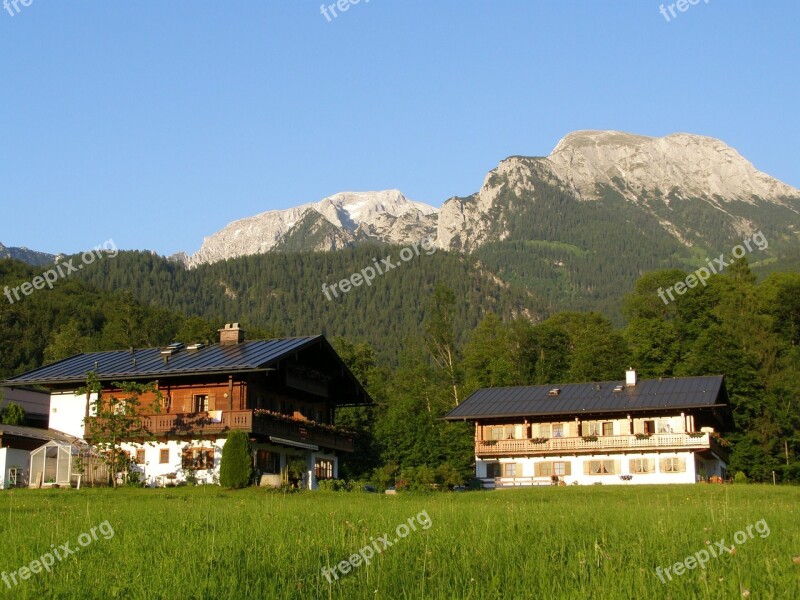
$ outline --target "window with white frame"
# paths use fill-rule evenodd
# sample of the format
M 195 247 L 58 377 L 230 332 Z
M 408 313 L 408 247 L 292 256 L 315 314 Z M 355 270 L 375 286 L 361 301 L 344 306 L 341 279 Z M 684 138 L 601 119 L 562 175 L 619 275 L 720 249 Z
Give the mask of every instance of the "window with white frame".
M 584 423 L 585 429 L 584 435 L 595 436 L 599 436 L 601 431 L 601 426 L 600 422 L 594 421 L 589 421 Z
M 655 467 L 653 459 L 640 458 L 640 459 L 630 459 L 629 469 L 631 473 L 636 474 L 646 474 L 655 472 Z
M 595 460 L 591 461 L 584 463 L 588 475 L 606 475 L 615 474 L 616 471 L 615 466 L 615 462 L 612 460 Z
M 686 471 L 686 466 L 685 459 L 676 457 L 669 458 L 661 458 L 660 467 L 662 473 L 680 473 Z
M 571 475 L 571 461 L 543 461 L 535 463 L 534 468 L 534 475 L 537 477 L 546 477 Z

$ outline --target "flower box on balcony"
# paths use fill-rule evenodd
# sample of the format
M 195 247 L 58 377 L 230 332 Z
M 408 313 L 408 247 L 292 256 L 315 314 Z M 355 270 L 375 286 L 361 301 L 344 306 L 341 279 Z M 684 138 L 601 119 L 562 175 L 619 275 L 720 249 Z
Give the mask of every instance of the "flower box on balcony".
M 549 438 L 544 437 L 540 437 L 538 438 L 532 438 L 531 437 L 530 442 L 534 444 L 542 444 L 547 442 Z
M 649 439 L 652 435 L 653 434 L 643 433 L 636 433 L 635 435 L 636 439 L 642 440 Z
M 489 446 L 493 446 L 497 444 L 497 440 L 488 440 L 484 442 L 484 443 Z
M 730 446 L 730 442 L 721 437 L 718 433 L 714 432 L 710 432 L 710 437 L 714 438 L 719 445 L 723 447 L 728 447 Z
M 688 436 L 692 438 L 699 438 L 704 436 L 706 434 L 703 432 L 688 432 Z
M 280 422 L 291 423 L 298 425 L 299 430 L 307 429 L 328 432 L 348 436 L 353 436 L 354 432 L 344 428 L 329 424 L 316 422 L 311 420 L 298 418 L 280 413 L 264 409 L 255 409 L 253 412 L 256 418 Z
M 583 441 L 588 442 L 594 442 L 598 441 L 598 436 L 594 435 L 589 435 L 585 436 L 582 436 Z

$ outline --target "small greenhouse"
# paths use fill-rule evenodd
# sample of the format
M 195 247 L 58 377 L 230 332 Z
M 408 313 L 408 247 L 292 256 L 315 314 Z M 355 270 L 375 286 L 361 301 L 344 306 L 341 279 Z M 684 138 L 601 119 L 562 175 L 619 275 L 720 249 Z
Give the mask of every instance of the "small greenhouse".
M 106 484 L 108 480 L 108 470 L 101 457 L 91 450 L 89 446 L 84 444 L 53 440 L 31 452 L 29 483 L 30 487 L 68 487 L 80 485 Z

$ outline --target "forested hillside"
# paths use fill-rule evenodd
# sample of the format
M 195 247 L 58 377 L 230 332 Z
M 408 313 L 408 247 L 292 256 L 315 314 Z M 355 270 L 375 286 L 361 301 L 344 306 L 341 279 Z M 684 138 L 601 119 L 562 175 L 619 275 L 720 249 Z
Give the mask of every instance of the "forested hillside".
M 385 246 L 363 246 L 330 253 L 278 253 L 243 257 L 186 270 L 180 264 L 146 252 L 120 252 L 118 256 L 83 270 L 78 276 L 102 290 L 129 290 L 140 302 L 219 322 L 238 321 L 249 327 L 256 326 L 277 335 L 293 336 L 322 333 L 330 337 L 345 336 L 349 339 L 369 341 L 382 357 L 396 363 L 403 339 L 418 337 L 427 309 L 427 299 L 438 282 L 454 291 L 457 299 L 455 316 L 459 340 L 489 311 L 507 318 L 523 314 L 532 319 L 538 318 L 542 306 L 533 295 L 497 281 L 492 274 L 473 267 L 468 258 L 441 251 L 429 255 L 423 252 L 406 262 L 399 258 L 401 248 Z M 323 293 L 322 286 L 336 283 L 388 256 L 396 267 L 376 276 L 369 287 L 364 284 L 329 300 Z
M 167 309 L 144 305 L 137 302 L 130 293 L 102 291 L 76 278 L 67 278 L 57 283 L 53 289 L 41 289 L 11 304 L 6 297 L 0 297 L 0 379 L 85 351 L 94 350 L 117 350 L 121 348 L 159 346 L 175 340 L 216 335 L 215 329 L 202 319 L 188 318 Z M 14 287 L 41 274 L 41 269 L 14 260 L 0 259 L 0 287 Z

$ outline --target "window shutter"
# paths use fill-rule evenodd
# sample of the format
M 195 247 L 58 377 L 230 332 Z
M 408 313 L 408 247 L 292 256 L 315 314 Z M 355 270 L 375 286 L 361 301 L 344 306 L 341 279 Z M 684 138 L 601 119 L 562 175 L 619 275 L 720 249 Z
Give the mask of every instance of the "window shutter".
M 686 470 L 686 461 L 684 458 L 680 458 L 679 460 L 678 458 L 678 471 L 681 472 L 685 472 Z
M 616 474 L 620 474 L 621 472 L 621 462 L 620 460 L 617 460 L 613 461 L 613 473 Z
M 667 460 L 663 458 L 659 459 L 659 471 L 663 473 L 666 472 L 666 464 Z
M 534 476 L 536 477 L 540 477 L 542 476 L 541 471 L 541 463 L 535 463 L 534 466 Z
M 516 463 L 516 466 L 515 477 L 522 477 L 523 471 L 523 467 L 522 463 Z
M 571 461 L 565 461 L 564 474 L 568 476 L 571 475 Z
M 208 409 L 209 411 L 214 410 L 216 410 L 216 394 L 212 393 L 208 395 Z
M 585 460 L 583 462 L 583 469 L 584 475 L 589 475 L 590 473 L 590 462 Z

